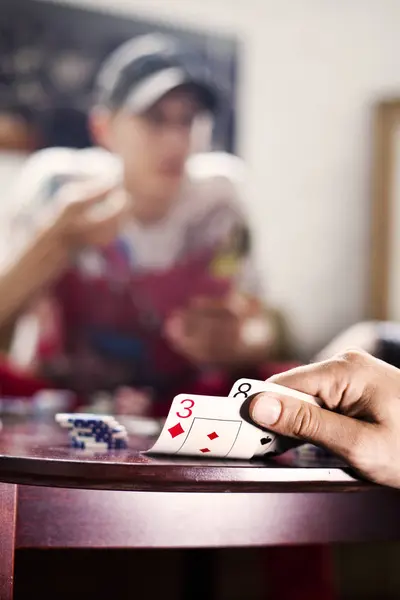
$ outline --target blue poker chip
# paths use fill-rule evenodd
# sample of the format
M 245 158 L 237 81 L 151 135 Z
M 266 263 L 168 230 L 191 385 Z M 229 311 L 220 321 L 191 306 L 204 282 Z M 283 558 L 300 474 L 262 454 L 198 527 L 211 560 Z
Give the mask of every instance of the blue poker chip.
M 104 423 L 103 420 L 99 419 L 97 420 L 93 419 L 89 419 L 87 422 L 87 426 L 91 427 L 95 427 L 100 425 Z
M 72 439 L 71 442 L 72 447 L 82 449 L 94 449 L 98 448 L 102 450 L 106 449 L 107 447 L 107 450 L 109 446 L 107 443 L 103 442 L 97 442 L 93 439 L 88 440 L 76 439 Z
M 118 426 L 111 429 L 111 433 L 119 433 L 126 432 L 126 428 L 123 426 Z
M 93 438 L 93 433 L 91 432 L 80 431 L 76 432 L 75 430 L 74 435 L 78 435 L 79 437 L 86 438 Z
M 103 434 L 95 435 L 94 438 L 96 441 L 97 442 L 106 442 L 108 443 L 111 439 L 111 435 L 108 433 L 101 433 Z
M 112 448 L 115 449 L 126 449 L 128 446 L 127 441 L 123 439 L 114 439 L 112 443 Z
M 102 451 L 127 448 L 127 443 L 128 435 L 125 427 L 120 425 L 114 417 L 110 416 L 99 416 L 91 414 L 86 414 L 60 413 L 56 415 L 56 421 L 64 428 L 68 430 L 68 435 L 71 447 L 79 449 L 96 450 Z
M 105 446 L 110 450 L 117 450 L 126 449 L 128 446 L 126 439 L 119 439 L 111 440 L 108 442 L 102 440 L 98 440 L 90 439 L 84 440 L 80 438 L 71 438 L 71 444 L 73 448 L 85 450 L 86 449 L 90 449 L 95 450 L 97 446 L 103 451 Z
M 72 447 L 78 449 L 85 449 L 85 445 L 84 442 L 74 438 L 70 441 L 72 442 Z
M 102 438 L 107 439 L 105 438 L 110 438 L 111 435 L 109 431 L 104 431 L 101 429 L 95 429 L 92 434 L 93 437 L 98 438 Z
M 92 417 L 85 418 L 81 416 L 77 417 L 72 415 L 67 419 L 67 422 L 72 424 L 76 427 L 109 427 L 108 423 L 102 418 L 96 419 Z
M 85 421 L 82 419 L 69 419 L 69 422 L 72 422 L 75 428 L 84 428 L 86 425 L 86 421 Z
M 87 428 L 92 430 L 93 431 L 101 430 L 102 431 L 109 431 L 110 427 L 105 423 L 93 423 L 95 424 L 87 425 Z
M 98 423 L 90 426 L 93 430 L 97 430 L 97 429 L 106 431 L 110 430 L 110 426 L 108 424 L 104 423 Z

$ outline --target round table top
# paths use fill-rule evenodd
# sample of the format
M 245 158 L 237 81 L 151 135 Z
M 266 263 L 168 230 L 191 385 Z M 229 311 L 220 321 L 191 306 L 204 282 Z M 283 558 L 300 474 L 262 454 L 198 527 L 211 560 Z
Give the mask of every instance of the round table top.
M 151 456 L 145 453 L 154 443 L 156 435 L 148 435 L 157 431 L 156 421 L 146 423 L 131 418 L 122 421 L 129 431 L 129 449 L 104 452 L 74 449 L 69 446 L 67 432 L 52 422 L 32 421 L 4 423 L 0 435 L 0 481 L 13 483 L 91 489 L 103 489 L 149 491 L 221 492 L 348 491 L 357 491 L 370 489 L 372 485 L 358 480 L 349 470 L 340 467 L 340 463 L 333 458 L 319 458 L 311 453 L 305 456 L 298 452 L 289 452 L 279 458 L 267 461 L 209 460 L 169 456 Z

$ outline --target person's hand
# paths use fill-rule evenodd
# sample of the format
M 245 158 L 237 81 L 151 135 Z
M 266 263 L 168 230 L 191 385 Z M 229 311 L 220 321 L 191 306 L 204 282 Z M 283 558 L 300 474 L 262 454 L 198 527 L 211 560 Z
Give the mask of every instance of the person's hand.
M 326 361 L 298 368 L 273 377 L 269 381 L 321 398 L 323 408 L 288 397 L 265 393 L 255 396 L 250 405 L 250 414 L 254 422 L 280 434 L 319 445 L 338 455 L 364 476 L 378 483 L 400 488 L 400 370 L 393 367 L 361 351 L 350 351 Z
M 115 407 L 115 413 L 118 415 L 143 416 L 148 416 L 151 412 L 152 402 L 151 391 L 137 389 L 125 386 L 122 386 L 116 390 L 114 397 Z
M 60 241 L 65 242 L 69 250 L 78 248 L 87 245 L 107 245 L 113 241 L 117 235 L 123 219 L 127 215 L 128 205 L 127 196 L 123 190 L 114 186 L 106 185 L 94 187 L 93 183 L 79 184 L 70 184 L 61 190 L 57 199 L 57 212 L 53 218 L 50 228 Z
M 226 365 L 235 360 L 240 342 L 240 335 L 241 325 L 244 317 L 243 308 L 237 300 L 233 298 L 219 299 L 199 298 L 193 301 L 187 309 L 178 311 L 167 320 L 165 332 L 167 338 L 175 350 L 195 364 Z

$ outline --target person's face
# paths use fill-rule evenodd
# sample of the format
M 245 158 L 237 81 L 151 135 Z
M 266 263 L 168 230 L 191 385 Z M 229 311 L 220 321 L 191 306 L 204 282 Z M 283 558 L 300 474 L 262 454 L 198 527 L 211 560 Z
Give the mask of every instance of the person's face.
M 174 197 L 182 180 L 186 162 L 191 146 L 191 134 L 194 121 L 201 111 L 201 107 L 195 93 L 183 88 L 170 93 L 141 115 L 133 115 L 123 110 L 108 116 L 107 121 L 103 126 L 100 142 L 113 152 L 121 157 L 124 165 L 126 188 L 136 197 L 143 197 L 147 203 L 157 203 L 162 212 L 162 204 L 168 204 Z

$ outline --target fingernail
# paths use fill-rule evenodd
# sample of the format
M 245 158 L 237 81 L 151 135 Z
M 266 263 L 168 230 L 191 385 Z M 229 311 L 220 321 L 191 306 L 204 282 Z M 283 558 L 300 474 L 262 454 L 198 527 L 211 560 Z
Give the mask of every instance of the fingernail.
M 280 416 L 282 408 L 281 402 L 276 398 L 267 394 L 260 394 L 257 398 L 251 412 L 252 417 L 258 424 L 267 426 L 274 425 L 278 420 Z

